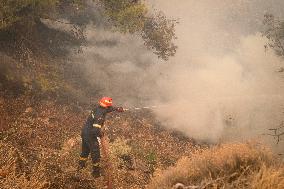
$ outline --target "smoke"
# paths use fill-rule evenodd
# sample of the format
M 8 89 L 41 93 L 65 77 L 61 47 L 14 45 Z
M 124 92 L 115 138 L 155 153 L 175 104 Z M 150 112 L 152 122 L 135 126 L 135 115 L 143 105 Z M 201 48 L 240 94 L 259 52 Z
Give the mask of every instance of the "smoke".
M 271 51 L 265 53 L 263 49 L 265 41 L 259 33 L 254 36 L 249 36 L 241 40 L 239 48 L 232 54 L 217 57 L 206 54 L 206 53 L 193 60 L 194 66 L 189 63 L 180 63 L 164 70 L 169 75 L 167 80 L 160 80 L 160 94 L 169 96 L 168 108 L 156 110 L 158 116 L 166 125 L 181 129 L 186 133 L 194 138 L 215 142 L 221 139 L 234 137 L 235 138 L 244 139 L 264 133 L 269 128 L 277 126 L 283 118 L 283 87 L 283 78 L 280 78 L 276 71 L 282 64 L 281 59 L 275 56 Z
M 143 46 L 143 42 L 138 36 L 128 35 L 123 35 L 119 33 L 107 31 L 92 25 L 91 25 L 86 35 L 89 42 L 87 47 L 83 49 L 83 54 L 76 55 L 73 59 L 74 63 L 81 64 L 83 68 L 84 66 L 87 79 L 99 91 L 99 95 L 108 96 L 112 96 L 115 101 L 126 106 L 138 106 L 146 103 L 149 99 L 153 99 L 151 94 L 154 90 L 150 87 L 156 82 L 157 76 L 156 74 L 151 74 L 154 61 L 160 61 L 149 51 Z
M 284 83 L 283 73 L 276 71 L 283 67 L 283 60 L 272 51 L 263 49 L 267 41 L 258 31 L 261 31 L 263 15 L 267 12 L 273 13 L 277 16 L 283 16 L 284 2 L 280 0 L 218 0 L 214 1 L 208 0 L 181 0 L 177 2 L 172 0 L 148 0 L 149 6 L 162 10 L 170 17 L 179 18 L 180 23 L 177 27 L 177 44 L 179 48 L 176 56 L 166 63 L 158 59 L 148 50 L 144 46 L 139 36 L 127 35 L 106 31 L 94 24 L 89 26 L 87 36 L 89 43 L 83 54 L 74 56 L 74 63 L 80 63 L 85 69 L 88 80 L 101 90 L 101 94 L 112 96 L 116 102 L 125 106 L 160 105 L 154 112 L 163 125 L 181 130 L 192 138 L 213 142 L 224 140 L 240 140 L 259 137 L 270 128 L 276 127 L 283 121 Z

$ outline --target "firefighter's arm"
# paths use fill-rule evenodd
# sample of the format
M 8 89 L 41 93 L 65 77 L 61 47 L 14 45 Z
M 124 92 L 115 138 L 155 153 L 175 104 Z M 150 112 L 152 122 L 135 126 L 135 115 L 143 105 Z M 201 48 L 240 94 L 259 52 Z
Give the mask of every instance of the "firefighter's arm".
M 117 107 L 116 110 L 118 112 L 124 112 L 126 110 L 122 107 Z
M 119 112 L 123 112 L 127 110 L 122 107 L 111 107 L 111 108 L 110 112 L 114 111 Z

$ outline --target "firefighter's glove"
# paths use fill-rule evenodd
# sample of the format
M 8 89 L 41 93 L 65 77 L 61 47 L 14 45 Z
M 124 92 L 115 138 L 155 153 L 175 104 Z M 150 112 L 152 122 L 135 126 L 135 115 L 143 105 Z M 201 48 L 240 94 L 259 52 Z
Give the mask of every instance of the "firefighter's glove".
M 97 142 L 98 140 L 99 145 L 101 145 L 101 138 L 99 137 L 97 137 Z
M 119 112 L 124 112 L 125 111 L 123 107 L 118 107 L 117 110 Z

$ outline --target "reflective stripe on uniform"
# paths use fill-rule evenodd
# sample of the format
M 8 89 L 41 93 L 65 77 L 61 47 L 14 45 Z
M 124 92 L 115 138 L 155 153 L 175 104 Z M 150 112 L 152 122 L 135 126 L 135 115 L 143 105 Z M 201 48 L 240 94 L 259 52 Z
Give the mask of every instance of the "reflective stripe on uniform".
M 89 158 L 81 157 L 80 157 L 81 162 L 82 161 L 85 161 Z
M 100 166 L 100 163 L 98 161 L 97 163 L 93 163 L 93 166 Z
M 99 128 L 103 127 L 101 125 L 97 124 L 93 124 L 93 127 Z

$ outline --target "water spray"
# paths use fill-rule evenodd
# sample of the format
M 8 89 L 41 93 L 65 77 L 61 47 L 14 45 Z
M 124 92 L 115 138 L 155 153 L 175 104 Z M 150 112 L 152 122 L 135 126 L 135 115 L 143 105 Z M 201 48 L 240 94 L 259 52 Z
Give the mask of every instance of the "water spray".
M 147 106 L 143 107 L 136 107 L 128 108 L 124 108 L 125 111 L 138 110 L 148 109 L 152 109 L 159 108 L 158 106 Z

